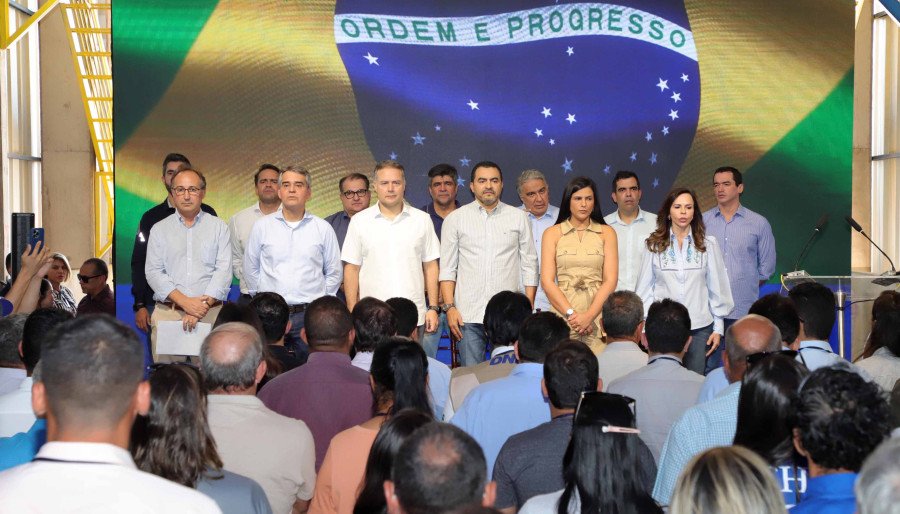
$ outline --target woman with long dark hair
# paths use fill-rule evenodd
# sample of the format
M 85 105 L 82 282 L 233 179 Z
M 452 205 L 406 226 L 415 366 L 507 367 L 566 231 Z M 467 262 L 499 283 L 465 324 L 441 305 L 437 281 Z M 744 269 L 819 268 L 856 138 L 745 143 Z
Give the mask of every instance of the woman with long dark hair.
M 705 228 L 696 194 L 691 189 L 673 189 L 667 196 L 657 216 L 657 228 L 647 239 L 635 291 L 641 298 L 646 311 L 653 302 L 665 298 L 670 298 L 683 304 L 690 312 L 692 341 L 684 358 L 685 366 L 702 375 L 706 367 L 706 357 L 716 349 L 724 332 L 724 317 L 733 309 L 734 303 L 722 253 L 715 239 L 705 235 Z
M 263 489 L 253 480 L 224 470 L 207 422 L 206 395 L 201 374 L 193 366 L 175 363 L 163 365 L 150 374 L 151 406 L 148 417 L 139 417 L 132 430 L 131 451 L 138 468 L 166 479 L 197 490 L 212 498 L 226 514 L 252 513 L 257 514 L 272 514 L 270 504 Z
M 900 378 L 900 307 L 895 307 L 883 310 L 874 321 L 870 339 L 873 345 L 873 350 L 871 356 L 857 362 L 857 366 L 871 375 L 874 381 L 886 391 L 890 392 Z
M 639 436 L 639 430 L 635 429 L 635 417 L 632 410 L 634 400 L 621 395 L 598 392 L 583 393 L 574 418 L 572 436 L 563 459 L 564 490 L 532 497 L 523 506 L 519 514 L 538 514 L 550 512 L 561 514 L 600 514 L 615 513 L 662 514 L 662 510 L 650 496 L 657 469 L 651 452 Z
M 396 413 L 404 409 L 412 409 L 423 413 L 432 419 L 432 411 L 427 392 L 427 357 L 421 346 L 408 338 L 395 336 L 384 341 L 375 348 L 370 369 L 370 379 L 374 395 L 375 415 L 372 419 L 339 433 L 332 439 L 318 474 L 314 496 L 310 508 L 310 514 L 339 513 L 352 513 L 364 476 L 367 457 L 381 426 Z
M 355 514 L 382 514 L 386 512 L 386 504 L 384 494 L 384 482 L 390 478 L 394 460 L 401 445 L 415 430 L 435 420 L 418 409 L 406 409 L 399 412 L 381 427 L 368 455 L 365 467 L 365 474 L 359 496 L 351 512 Z
M 556 225 L 547 229 L 542 236 L 541 253 L 541 284 L 555 313 L 566 319 L 571 328 L 571 338 L 584 342 L 596 353 L 603 352 L 604 346 L 599 319 L 603 303 L 616 286 L 618 277 L 618 247 L 616 233 L 604 222 L 596 184 L 588 177 L 575 177 L 565 188 Z
M 753 354 L 747 357 L 748 370 L 743 379 L 738 403 L 737 426 L 733 444 L 743 446 L 757 453 L 774 471 L 773 475 L 781 486 L 786 507 L 790 507 L 799 502 L 801 491 L 795 488 L 806 481 L 806 462 L 797 453 L 793 444 L 793 432 L 792 403 L 796 398 L 800 385 L 809 373 L 806 367 L 796 360 L 796 351 L 783 352 Z

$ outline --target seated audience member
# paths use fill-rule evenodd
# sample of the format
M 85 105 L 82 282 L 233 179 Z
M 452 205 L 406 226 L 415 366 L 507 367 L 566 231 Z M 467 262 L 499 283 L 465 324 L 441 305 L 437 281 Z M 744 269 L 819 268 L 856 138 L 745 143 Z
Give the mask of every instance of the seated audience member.
M 733 440 L 736 428 L 738 401 L 743 377 L 746 371 L 746 357 L 751 354 L 778 351 L 781 346 L 781 336 L 777 327 L 769 320 L 759 315 L 751 314 L 740 319 L 727 329 L 724 340 L 725 348 L 723 355 L 725 374 L 731 384 L 722 393 L 712 400 L 697 405 L 687 410 L 672 426 L 660 455 L 657 478 L 652 495 L 660 505 L 668 505 L 676 480 L 692 457 L 711 447 L 729 445 Z
M 289 514 L 293 508 L 301 512 L 306 510 L 315 486 L 314 453 L 313 436 L 304 422 L 286 417 L 270 410 L 256 397 L 257 385 L 265 374 L 262 341 L 256 329 L 244 323 L 230 322 L 214 328 L 203 342 L 200 352 L 200 362 L 206 388 L 210 392 L 207 400 L 209 426 L 225 469 L 252 479 L 263 488 L 274 513 Z
M 601 322 L 609 342 L 603 352 L 598 355 L 600 377 L 607 388 L 614 380 L 646 365 L 648 361 L 648 356 L 640 347 L 641 335 L 644 329 L 644 308 L 640 298 L 634 293 L 630 291 L 616 291 L 609 295 L 603 305 Z
M 331 439 L 338 433 L 372 418 L 372 391 L 368 373 L 352 365 L 348 355 L 355 336 L 351 316 L 345 304 L 334 296 L 324 296 L 310 303 L 304 314 L 304 326 L 300 334 L 311 350 L 307 363 L 275 378 L 259 392 L 259 397 L 267 407 L 283 415 L 302 420 L 309 426 L 315 442 L 316 470 L 320 467 Z
M 562 343 L 546 355 L 543 367 L 542 393 L 549 399 L 551 420 L 532 429 L 510 436 L 502 447 L 493 470 L 493 480 L 497 485 L 497 497 L 495 506 L 505 512 L 514 513 L 531 497 L 559 490 L 564 487 L 562 462 L 572 431 L 572 419 L 579 400 L 583 392 L 600 390 L 603 384 L 598 380 L 597 357 L 586 344 L 576 340 L 572 340 Z
M 800 356 L 809 370 L 813 371 L 821 367 L 832 365 L 842 360 L 838 355 L 834 354 L 828 341 L 835 322 L 836 303 L 833 292 L 823 285 L 813 282 L 799 284 L 791 289 L 788 296 L 793 301 L 801 322 L 798 338 Z
M 90 258 L 83 263 L 77 276 L 82 290 L 86 295 L 79 303 L 77 309 L 77 315 L 82 315 L 90 313 L 102 313 L 115 316 L 116 312 L 114 295 L 108 284 L 108 264 L 99 258 Z
M 872 322 L 873 328 L 881 313 L 891 310 L 900 309 L 900 292 L 891 290 L 889 291 L 882 291 L 880 295 L 873 301 L 872 310 Z M 884 346 L 874 335 L 870 333 L 863 350 L 854 362 L 870 357 L 880 348 Z
M 288 348 L 285 344 L 285 335 L 290 329 L 290 314 L 289 305 L 277 292 L 262 292 L 255 295 L 248 305 L 255 311 L 262 325 L 266 344 L 271 354 L 280 364 L 282 372 L 289 371 L 305 363 L 308 355 L 299 355 L 294 348 Z
M 428 357 L 428 386 L 436 419 L 442 419 L 449 394 L 449 386 L 451 375 L 451 370 L 446 364 L 434 358 Z M 406 298 L 394 297 L 385 301 L 394 311 L 397 322 L 397 335 L 407 337 L 421 344 L 418 338 L 418 329 L 416 325 L 418 314 L 415 303 Z
M 52 286 L 49 280 L 43 278 L 40 282 L 38 308 L 57 308 L 54 303 L 52 292 Z
M 19 352 L 19 345 L 22 340 L 22 335 L 27 314 L 16 314 L 0 319 L 0 396 L 16 390 L 27 375 L 24 363 Z
M 900 509 L 900 438 L 893 438 L 882 443 L 865 461 L 859 473 L 854 489 L 857 505 L 857 514 L 896 514 Z
M 783 494 L 785 506 L 790 509 L 798 502 L 807 482 L 806 462 L 796 452 L 793 445 L 792 409 L 801 383 L 809 374 L 804 365 L 795 359 L 795 351 L 791 350 L 783 354 L 755 354 L 747 357 L 748 370 L 744 376 L 738 403 L 737 426 L 733 444 L 745 447 L 757 453 L 773 470 L 776 481 Z
M 487 303 L 483 323 L 486 339 L 492 348 L 490 359 L 472 366 L 460 367 L 452 370 L 450 385 L 450 400 L 445 408 L 444 419 L 449 419 L 461 406 L 467 395 L 480 384 L 508 376 L 517 363 L 514 348 L 522 322 L 532 314 L 531 302 L 525 294 L 509 291 L 501 291 L 493 296 Z
M 150 406 L 150 387 L 144 380 L 143 346 L 129 327 L 107 316 L 85 316 L 62 324 L 47 338 L 42 350 L 43 379 L 35 385 L 33 402 L 36 414 L 47 419 L 47 441 L 33 462 L 0 473 L 0 510 L 7 512 L 64 512 L 221 513 L 214 501 L 199 492 L 137 469 L 127 449 L 135 415 L 146 414 Z
M 364 477 L 366 461 L 373 443 L 380 428 L 394 414 L 404 409 L 415 409 L 430 415 L 432 411 L 427 392 L 428 370 L 426 356 L 421 346 L 405 337 L 393 337 L 377 345 L 374 353 L 370 371 L 376 416 L 366 422 L 338 433 L 331 441 L 319 472 L 313 501 L 310 510 L 311 514 L 324 514 L 328 513 L 351 514 Z
M 401 446 L 412 433 L 419 428 L 434 421 L 430 414 L 417 409 L 406 409 L 396 413 L 388 420 L 379 429 L 366 460 L 364 476 L 356 502 L 352 509 L 353 514 L 384 514 L 386 510 L 386 503 L 384 493 L 384 484 L 386 480 L 390 480 L 393 463 Z
M 485 457 L 477 442 L 460 429 L 449 424 L 434 422 L 421 427 L 411 434 L 398 450 L 391 473 L 391 479 L 384 482 L 384 491 L 388 514 L 410 514 L 423 513 L 444 514 L 463 507 L 480 504 L 489 507 L 493 505 L 495 497 L 495 483 L 487 481 Z
M 19 385 L 17 389 L 0 397 L 0 437 L 8 437 L 18 433 L 28 431 L 35 422 L 35 416 L 32 404 L 32 390 L 34 382 L 33 375 L 41 357 L 41 349 L 49 340 L 49 335 L 55 327 L 71 319 L 72 315 L 68 312 L 52 308 L 50 309 L 39 309 L 29 314 L 24 324 L 20 350 L 20 354 L 26 370 L 26 377 Z
M 213 499 L 225 514 L 271 514 L 272 510 L 262 488 L 253 480 L 225 470 L 208 425 L 206 411 L 206 393 L 199 371 L 191 365 L 165 364 L 152 369 L 149 380 L 151 399 L 149 415 L 139 417 L 132 428 L 131 452 L 138 468 L 176 483 L 196 489 Z
M 800 328 L 800 319 L 791 299 L 776 293 L 771 293 L 760 298 L 752 304 L 748 314 L 758 314 L 772 321 L 779 329 L 782 339 L 782 350 L 792 349 L 796 351 L 799 347 L 798 336 Z M 715 397 L 723 390 L 728 387 L 729 382 L 725 375 L 724 367 L 720 367 L 708 372 L 699 395 L 698 404 L 707 401 Z
M 663 445 L 673 423 L 681 417 L 684 412 L 695 404 L 703 379 L 701 375 L 686 368 L 683 364 L 683 359 L 691 340 L 691 324 L 688 310 L 682 304 L 670 299 L 664 299 L 650 305 L 646 323 L 646 339 L 650 357 L 647 366 L 639 368 L 607 385 L 606 389 L 610 392 L 624 395 L 633 398 L 639 406 L 636 413 L 637 425 L 641 431 L 640 436 L 652 453 L 655 461 L 659 460 Z
M 779 490 L 770 470 L 759 456 L 747 449 L 739 446 L 727 446 L 709 449 L 693 458 L 679 477 L 668 514 L 785 514 L 786 510 Z
M 634 400 L 620 395 L 594 392 L 584 394 L 575 413 L 572 436 L 564 455 L 564 488 L 559 491 L 534 497 L 526 503 L 519 512 L 523 514 L 537 514 L 549 512 L 588 513 L 629 512 L 641 514 L 662 514 L 662 509 L 655 503 L 650 493 L 656 470 L 652 455 L 638 435 L 640 430 L 635 429 Z
M 800 388 L 795 406 L 795 426 L 792 440 L 798 452 L 808 460 L 810 480 L 799 504 L 792 509 L 791 513 L 850 514 L 855 512 L 854 482 L 864 461 L 890 433 L 890 415 L 887 403 L 879 386 L 862 378 L 845 364 L 846 369 L 827 367 L 814 371 Z
M 522 325 L 515 348 L 518 363 L 509 376 L 480 385 L 472 391 L 451 420 L 454 425 L 461 428 L 474 438 L 482 447 L 488 466 L 488 472 L 492 475 L 494 462 L 501 447 L 511 435 L 527 430 L 550 420 L 550 412 L 542 392 L 543 364 L 546 355 L 569 337 L 570 329 L 565 320 L 551 312 L 540 312 L 529 316 Z
M 353 347 L 355 354 L 352 360 L 353 365 L 368 373 L 375 347 L 383 340 L 397 333 L 397 320 L 394 311 L 384 301 L 371 297 L 365 297 L 355 304 L 352 314 L 352 321 L 355 332 Z
M 222 306 L 212 325 L 213 329 L 226 323 L 234 322 L 238 322 L 246 324 L 256 329 L 260 336 L 261 340 L 266 341 L 266 334 L 262 323 L 255 310 L 248 305 L 230 302 L 226 302 Z M 268 345 L 263 344 L 263 355 L 266 365 L 266 372 L 263 378 L 257 386 L 257 390 L 261 389 L 268 381 L 282 373 L 283 369 L 280 363 L 271 352 Z
M 881 313 L 873 325 L 871 339 L 880 346 L 874 351 L 871 356 L 855 363 L 858 367 L 868 373 L 879 386 L 886 391 L 893 389 L 894 385 L 900 378 L 900 308 L 895 308 Z
M 74 315 L 76 314 L 77 306 L 72 292 L 63 284 L 71 278 L 71 267 L 67 258 L 61 253 L 51 253 L 52 262 L 51 267 L 46 277 L 50 282 L 52 286 L 52 294 L 54 307 L 67 311 Z

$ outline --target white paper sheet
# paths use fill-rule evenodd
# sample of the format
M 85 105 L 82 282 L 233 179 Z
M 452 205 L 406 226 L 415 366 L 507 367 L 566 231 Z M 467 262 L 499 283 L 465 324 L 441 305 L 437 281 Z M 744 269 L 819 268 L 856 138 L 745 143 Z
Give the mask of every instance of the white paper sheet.
M 198 322 L 194 330 L 190 332 L 185 332 L 181 321 L 161 321 L 156 324 L 157 336 L 157 346 L 156 350 L 157 354 L 170 355 L 188 355 L 195 356 L 199 355 L 200 348 L 205 337 L 210 333 L 212 326 L 210 323 Z

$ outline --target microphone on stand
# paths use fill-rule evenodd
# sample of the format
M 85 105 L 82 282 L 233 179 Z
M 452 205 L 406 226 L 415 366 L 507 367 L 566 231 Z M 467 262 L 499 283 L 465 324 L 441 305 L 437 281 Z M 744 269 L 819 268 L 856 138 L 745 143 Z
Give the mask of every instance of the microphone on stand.
M 888 260 L 891 267 L 891 271 L 887 274 L 893 275 L 897 275 L 898 274 L 895 267 L 893 262 L 887 254 L 866 234 L 858 222 L 855 221 L 850 215 L 845 217 L 846 222 L 855 230 L 861 234 Z
M 798 256 L 793 269 L 794 272 L 798 271 L 800 265 L 811 245 L 816 235 L 820 233 L 822 229 L 826 224 L 829 216 L 825 211 L 819 219 L 806 243 Z

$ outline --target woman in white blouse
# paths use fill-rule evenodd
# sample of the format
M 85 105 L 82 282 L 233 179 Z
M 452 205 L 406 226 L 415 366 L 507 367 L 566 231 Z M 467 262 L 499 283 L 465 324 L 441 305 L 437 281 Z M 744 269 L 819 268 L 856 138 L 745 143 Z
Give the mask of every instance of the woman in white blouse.
M 670 298 L 683 304 L 690 312 L 692 341 L 684 359 L 685 367 L 703 375 L 706 357 L 716 349 L 724 332 L 724 317 L 735 307 L 721 250 L 714 238 L 705 235 L 705 229 L 695 193 L 688 189 L 675 189 L 668 194 L 657 216 L 657 229 L 647 238 L 637 282 L 636 292 L 642 299 L 646 313 L 653 301 Z

